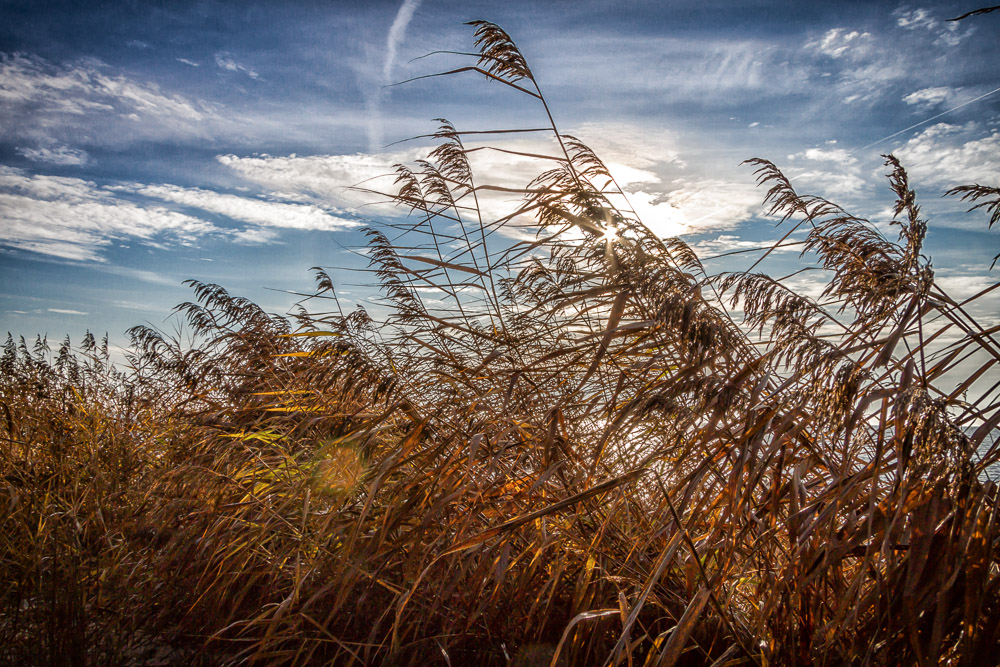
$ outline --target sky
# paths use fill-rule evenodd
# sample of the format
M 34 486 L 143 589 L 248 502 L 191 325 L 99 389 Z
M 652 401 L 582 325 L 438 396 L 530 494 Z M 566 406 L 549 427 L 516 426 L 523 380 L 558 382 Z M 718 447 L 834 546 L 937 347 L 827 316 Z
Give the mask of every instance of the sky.
M 732 269 L 751 256 L 710 257 L 781 237 L 743 160 L 763 156 L 781 167 L 801 192 L 825 196 L 890 233 L 891 202 L 881 153 L 893 152 L 907 168 L 930 227 L 926 247 L 940 284 L 961 299 L 998 279 L 989 267 L 1000 244 L 985 215 L 941 194 L 958 183 L 1000 184 L 1000 12 L 947 22 L 980 5 L 975 2 L 719 2 L 714 0 L 493 2 L 471 0 L 163 2 L 0 1 L 0 334 L 79 342 L 87 329 L 125 346 L 127 328 L 140 323 L 170 329 L 172 307 L 192 297 L 184 279 L 217 283 L 275 313 L 286 313 L 313 285 L 312 266 L 328 267 L 343 301 L 370 304 L 372 289 L 359 248 L 364 227 L 401 215 L 351 186 L 387 187 L 392 164 L 425 156 L 427 142 L 396 142 L 433 131 L 443 116 L 463 130 L 537 126 L 544 118 L 538 104 L 471 74 L 391 84 L 468 63 L 435 50 L 470 51 L 473 31 L 462 22 L 483 18 L 504 26 L 524 52 L 561 129 L 591 145 L 609 165 L 645 223 L 660 235 L 685 237 L 715 270 Z M 530 179 L 538 165 L 492 158 L 478 165 L 511 181 Z M 1000 302 L 986 299 L 977 306 L 985 327 L 1000 322 Z M 547 139 L 524 135 L 510 146 L 544 151 Z M 803 275 L 798 286 L 807 294 L 819 287 Z

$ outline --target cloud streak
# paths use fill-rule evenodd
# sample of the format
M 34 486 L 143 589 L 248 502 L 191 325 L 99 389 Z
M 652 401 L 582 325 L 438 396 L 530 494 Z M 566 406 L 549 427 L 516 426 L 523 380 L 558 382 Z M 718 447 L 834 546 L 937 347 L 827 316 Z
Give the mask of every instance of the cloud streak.
M 90 158 L 86 151 L 65 146 L 46 146 L 35 148 L 28 148 L 20 147 L 16 149 L 17 153 L 32 161 L 62 166 L 82 166 L 88 164 Z
M 15 54 L 0 54 L 0 105 L 11 114 L 19 111 L 70 116 L 79 116 L 93 111 L 166 116 L 184 121 L 201 121 L 212 113 L 200 105 L 182 96 L 163 93 L 156 84 L 138 82 L 122 75 L 109 75 L 99 61 L 86 61 L 71 65 L 56 65 L 38 57 Z
M 237 73 L 242 73 L 252 79 L 257 80 L 261 78 L 258 72 L 253 68 L 236 61 L 231 54 L 222 52 L 215 55 L 215 62 L 218 67 L 226 71 Z M 183 59 L 177 59 L 182 62 L 191 65 L 192 63 Z
M 80 59 L 70 63 L 57 64 L 37 56 L 18 54 L 0 54 L 0 118 L 4 119 L 0 134 L 6 141 L 36 145 L 20 152 L 30 159 L 55 164 L 69 164 L 72 147 L 65 147 L 60 156 L 52 146 L 78 142 L 83 138 L 89 143 L 120 144 L 133 139 L 156 138 L 171 135 L 210 136 L 209 125 L 218 126 L 220 119 L 214 107 L 183 95 L 163 91 L 157 83 L 139 81 L 93 59 Z
M 65 259 L 89 261 L 104 261 L 101 250 L 117 239 L 132 238 L 152 242 L 161 237 L 171 237 L 184 242 L 217 229 L 209 222 L 159 206 L 146 207 L 117 198 L 88 181 L 80 179 L 28 174 L 8 167 L 0 167 L 0 230 L 0 244 L 19 249 Z
M 367 132 L 369 152 L 374 153 L 383 145 L 384 139 L 382 109 L 386 96 L 386 86 L 392 83 L 392 77 L 399 47 L 404 38 L 408 26 L 420 4 L 420 0 L 404 0 L 397 12 L 386 37 L 385 54 L 377 80 L 368 83 L 369 89 L 366 94 L 366 103 L 368 114 Z
M 415 12 L 419 7 L 421 0 L 404 0 L 398 11 L 387 35 L 386 55 L 382 71 L 382 79 L 384 84 L 391 83 L 392 72 L 395 62 L 399 45 L 405 36 L 406 30 Z
M 358 222 L 334 215 L 317 205 L 266 201 L 198 188 L 186 188 L 170 185 L 134 185 L 119 188 L 145 197 L 157 199 L 224 216 L 232 220 L 248 223 L 256 226 L 303 230 L 335 231 L 358 226 Z
M 172 243 L 192 244 L 205 235 L 227 237 L 241 243 L 257 244 L 275 240 L 280 230 L 337 231 L 355 227 L 360 223 L 337 215 L 317 204 L 270 201 L 202 189 L 165 185 L 132 184 L 101 186 L 83 179 L 30 174 L 14 168 L 0 166 L 0 245 L 63 259 L 104 263 L 104 250 L 115 242 L 133 239 L 159 248 Z M 206 220 L 207 216 L 217 216 L 242 225 L 236 229 Z M 141 274 L 140 279 L 149 281 L 156 276 Z

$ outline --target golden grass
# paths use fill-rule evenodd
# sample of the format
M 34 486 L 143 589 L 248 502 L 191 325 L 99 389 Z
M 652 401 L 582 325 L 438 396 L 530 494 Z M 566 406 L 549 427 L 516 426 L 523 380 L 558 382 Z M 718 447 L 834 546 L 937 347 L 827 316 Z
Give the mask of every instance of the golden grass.
M 363 310 L 340 313 L 331 278 L 318 268 L 315 303 L 334 303 L 334 312 L 278 318 L 215 285 L 192 283 L 196 301 L 179 306 L 196 344 L 186 347 L 150 328 L 134 328 L 132 370 L 116 371 L 92 338 L 79 353 L 8 343 L 2 358 L 0 566 L 0 660 L 24 664 L 258 663 L 273 664 L 629 665 L 988 664 L 1000 647 L 997 488 L 977 475 L 1000 454 L 974 459 L 976 448 L 1000 420 L 996 385 L 970 403 L 962 395 L 975 379 L 995 374 L 1000 341 L 937 285 L 921 246 L 926 227 L 901 164 L 886 156 L 900 237 L 896 241 L 824 199 L 799 195 L 773 163 L 751 160 L 780 224 L 808 230 L 805 256 L 828 280 L 821 302 L 797 294 L 782 281 L 754 273 L 709 276 L 683 240 L 656 238 L 640 221 L 598 157 L 578 140 L 550 128 L 558 147 L 510 217 L 488 220 L 478 200 L 497 175 L 472 173 L 462 133 L 444 120 L 427 160 L 397 169 L 395 199 L 411 217 L 368 230 L 371 268 L 391 313 L 378 323 Z M 548 108 L 531 71 L 509 36 L 493 23 L 474 22 L 478 49 L 472 69 Z M 940 385 L 951 370 L 973 358 L 980 370 L 956 387 Z M 495 231 L 533 218 L 534 241 L 514 241 Z M 955 191 L 975 200 L 998 192 L 978 186 Z M 446 304 L 425 302 L 423 288 L 439 289 Z

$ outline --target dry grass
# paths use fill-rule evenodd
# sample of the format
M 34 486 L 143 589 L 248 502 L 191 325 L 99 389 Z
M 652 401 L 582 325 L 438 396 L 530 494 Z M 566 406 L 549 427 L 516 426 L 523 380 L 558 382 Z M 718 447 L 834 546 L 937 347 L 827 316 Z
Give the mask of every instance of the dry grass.
M 179 306 L 195 342 L 186 346 L 149 328 L 132 329 L 135 355 L 128 375 L 114 370 L 93 340 L 77 355 L 9 344 L 3 356 L 1 567 L 7 589 L 0 603 L 0 654 L 7 662 L 53 664 L 172 662 L 237 663 L 293 664 L 662 665 L 687 664 L 988 664 L 1000 646 L 997 487 L 979 482 L 979 472 L 1000 457 L 995 448 L 980 460 L 972 454 L 1000 420 L 996 385 L 963 399 L 974 380 L 996 376 L 1000 339 L 940 288 L 921 249 L 926 226 L 900 163 L 886 155 L 900 236 L 894 240 L 826 200 L 798 194 L 774 164 L 751 160 L 779 224 L 809 230 L 803 260 L 828 279 L 820 302 L 798 295 L 780 280 L 754 273 L 709 276 L 683 241 L 658 239 L 642 224 L 598 157 L 579 141 L 549 128 L 560 151 L 544 157 L 516 212 L 490 220 L 479 203 L 498 175 L 472 173 L 462 132 L 443 121 L 427 161 L 398 168 L 394 198 L 411 216 L 369 231 L 369 258 L 391 315 L 376 322 L 363 310 L 341 313 L 330 278 L 320 269 L 312 306 L 288 322 L 214 285 L 193 283 L 195 302 Z M 527 64 L 507 34 L 491 23 L 475 22 L 478 52 L 469 68 L 549 109 Z M 971 358 L 979 370 L 955 386 L 941 384 Z M 971 185 L 955 191 L 974 201 L 997 191 Z M 516 240 L 497 232 L 528 224 L 533 240 Z

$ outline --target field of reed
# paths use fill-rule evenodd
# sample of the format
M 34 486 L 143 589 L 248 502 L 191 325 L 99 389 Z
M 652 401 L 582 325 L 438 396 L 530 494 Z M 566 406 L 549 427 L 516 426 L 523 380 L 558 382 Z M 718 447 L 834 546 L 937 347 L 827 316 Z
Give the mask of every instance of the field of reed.
M 391 198 L 407 215 L 370 227 L 365 251 L 383 299 L 380 312 L 342 309 L 331 276 L 316 268 L 316 291 L 292 317 L 277 317 L 217 285 L 191 282 L 194 299 L 176 308 L 187 324 L 182 336 L 134 327 L 129 365 L 115 367 L 104 344 L 89 336 L 78 349 L 8 339 L 0 359 L 0 657 L 4 664 L 638 665 L 987 665 L 1000 656 L 1000 497 L 980 473 L 1000 459 L 1000 447 L 977 449 L 1000 422 L 1000 328 L 981 326 L 969 306 L 998 285 L 960 303 L 943 291 L 921 249 L 927 227 L 902 164 L 885 155 L 897 237 L 819 197 L 804 195 L 768 160 L 748 161 L 781 233 L 801 232 L 802 266 L 825 279 L 823 297 L 813 300 L 758 270 L 710 275 L 683 240 L 656 238 L 639 219 L 600 158 L 580 141 L 547 126 L 552 153 L 529 154 L 502 140 L 537 128 L 497 130 L 494 148 L 442 120 L 426 160 L 397 167 Z M 539 83 L 510 37 L 495 24 L 478 21 L 469 64 L 445 74 L 484 77 L 550 113 Z M 535 161 L 538 176 L 518 188 L 472 166 L 485 150 Z M 994 223 L 1000 220 L 1000 188 L 973 184 L 951 191 Z M 520 201 L 509 215 L 490 216 L 482 200 L 497 193 Z

